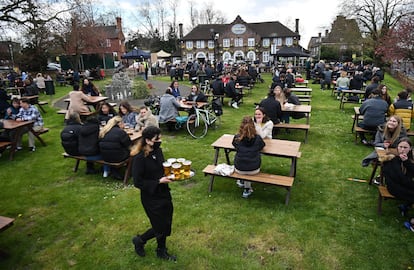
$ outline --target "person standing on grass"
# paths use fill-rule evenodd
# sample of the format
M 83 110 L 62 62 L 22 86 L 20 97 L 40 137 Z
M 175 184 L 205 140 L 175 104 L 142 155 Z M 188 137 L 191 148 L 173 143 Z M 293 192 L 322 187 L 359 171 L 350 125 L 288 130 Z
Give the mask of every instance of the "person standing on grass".
M 163 153 L 160 147 L 161 143 L 161 130 L 154 126 L 149 126 L 143 130 L 141 139 L 131 151 L 131 155 L 134 156 L 132 168 L 132 176 L 134 180 L 134 187 L 141 189 L 141 202 L 152 226 L 141 235 L 134 236 L 132 240 L 135 247 L 135 252 L 143 258 L 146 254 L 144 247 L 148 240 L 156 237 L 157 245 L 156 254 L 158 258 L 167 260 L 176 261 L 176 256 L 168 254 L 166 246 L 166 238 L 171 235 L 173 212 L 173 203 L 168 184 L 172 181 L 164 175 L 163 165 L 164 159 Z
M 405 137 L 399 141 L 396 151 L 389 151 L 381 160 L 383 163 L 383 172 L 388 191 L 394 196 L 399 199 L 406 201 L 406 203 L 402 204 L 398 207 L 402 216 L 407 216 L 409 209 L 411 209 L 414 202 L 414 163 L 412 149 L 412 144 L 409 138 Z M 414 232 L 414 227 L 413 218 L 410 218 L 410 220 L 404 223 L 406 228 Z
M 235 171 L 240 174 L 248 175 L 252 175 L 256 174 L 260 172 L 261 160 L 261 151 L 265 145 L 262 137 L 257 134 L 255 126 L 253 119 L 249 116 L 245 116 L 242 120 L 238 133 L 234 137 L 232 143 L 236 150 L 234 161 Z M 244 181 L 244 184 L 237 182 L 238 186 L 244 188 L 242 195 L 243 198 L 248 198 L 253 192 L 250 181 Z

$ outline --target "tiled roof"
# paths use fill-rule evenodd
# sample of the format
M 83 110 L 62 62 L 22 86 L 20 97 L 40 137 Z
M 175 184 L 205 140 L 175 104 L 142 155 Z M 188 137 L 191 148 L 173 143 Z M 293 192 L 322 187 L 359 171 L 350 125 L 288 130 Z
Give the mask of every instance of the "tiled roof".
M 277 21 L 270 21 L 272 22 L 249 23 L 245 23 L 246 26 L 254 31 L 262 37 L 299 37 L 300 35 L 294 32 L 279 22 Z M 230 28 L 233 23 L 237 23 L 241 22 L 244 23 L 239 16 L 230 24 L 200 24 L 195 27 L 190 33 L 183 37 L 183 40 L 204 40 L 211 39 L 212 35 L 212 28 L 214 33 L 215 32 L 221 33 Z

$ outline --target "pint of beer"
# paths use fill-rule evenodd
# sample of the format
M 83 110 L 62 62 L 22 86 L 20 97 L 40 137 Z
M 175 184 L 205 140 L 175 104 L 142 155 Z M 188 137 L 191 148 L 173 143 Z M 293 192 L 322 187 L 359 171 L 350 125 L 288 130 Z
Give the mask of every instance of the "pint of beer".
M 171 163 L 170 163 L 167 161 L 163 163 L 164 173 L 165 176 L 167 176 L 171 175 L 172 171 L 171 170 L 171 165 L 172 167 Z
M 174 175 L 175 178 L 173 179 L 177 180 L 181 179 L 181 169 L 182 165 L 179 163 L 173 163 L 172 166 L 172 168 Z
M 183 170 L 184 178 L 189 178 L 190 176 L 191 163 L 193 163 L 189 160 L 185 160 L 182 164 L 183 164 Z

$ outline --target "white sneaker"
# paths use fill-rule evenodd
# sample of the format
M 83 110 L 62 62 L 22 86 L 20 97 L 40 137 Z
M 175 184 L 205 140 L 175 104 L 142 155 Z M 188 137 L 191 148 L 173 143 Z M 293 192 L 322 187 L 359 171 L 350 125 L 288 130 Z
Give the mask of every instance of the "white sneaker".
M 239 188 L 244 188 L 244 181 L 242 180 L 237 180 L 236 183 Z
M 108 171 L 104 171 L 103 173 L 103 177 L 106 178 L 109 176 L 109 172 Z
M 238 109 L 239 108 L 236 102 L 235 101 L 232 105 L 233 108 Z
M 249 189 L 245 189 L 243 192 L 242 197 L 244 198 L 248 198 L 252 193 L 253 192 Z

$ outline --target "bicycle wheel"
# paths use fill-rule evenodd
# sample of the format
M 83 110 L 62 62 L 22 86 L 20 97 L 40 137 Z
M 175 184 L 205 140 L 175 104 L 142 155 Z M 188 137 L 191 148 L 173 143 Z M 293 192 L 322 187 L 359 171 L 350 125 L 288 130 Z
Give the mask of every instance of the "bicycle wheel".
M 192 137 L 195 138 L 201 138 L 205 136 L 207 132 L 208 127 L 205 118 L 201 113 L 199 118 L 194 114 L 190 115 L 187 121 L 187 130 Z
M 210 112 L 209 113 L 209 118 L 210 126 L 215 129 L 219 128 L 221 124 L 221 118 L 220 116 L 216 116 L 214 113 Z

